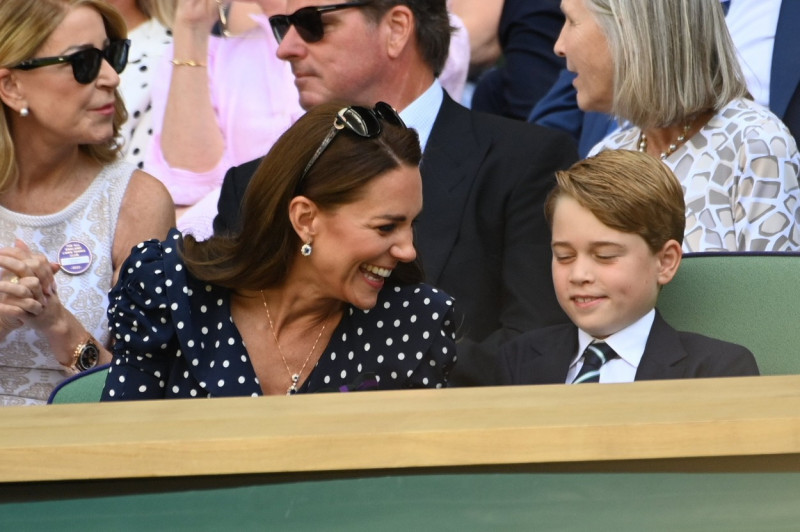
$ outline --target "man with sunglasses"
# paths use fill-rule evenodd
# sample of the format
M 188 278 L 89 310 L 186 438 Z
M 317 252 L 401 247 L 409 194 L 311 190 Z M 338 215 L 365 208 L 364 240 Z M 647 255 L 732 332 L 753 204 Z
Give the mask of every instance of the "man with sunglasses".
M 301 106 L 307 109 L 326 101 L 338 100 L 369 106 L 383 100 L 396 108 L 407 125 L 418 130 L 423 150 L 422 166 L 424 209 L 418 221 L 415 241 L 428 282 L 453 295 L 462 318 L 459 330 L 458 361 L 449 381 L 455 385 L 492 384 L 491 355 L 498 345 L 526 330 L 567 321 L 554 296 L 550 270 L 550 235 L 543 213 L 544 198 L 552 187 L 555 170 L 566 168 L 578 158 L 570 136 L 509 119 L 473 112 L 455 103 L 436 80 L 446 59 L 450 34 L 445 0 L 372 0 L 345 2 L 317 0 L 287 0 L 288 15 L 273 16 L 269 21 L 280 44 L 277 55 L 291 64 Z M 230 169 L 224 181 L 214 225 L 217 233 L 236 231 L 242 195 L 259 160 Z

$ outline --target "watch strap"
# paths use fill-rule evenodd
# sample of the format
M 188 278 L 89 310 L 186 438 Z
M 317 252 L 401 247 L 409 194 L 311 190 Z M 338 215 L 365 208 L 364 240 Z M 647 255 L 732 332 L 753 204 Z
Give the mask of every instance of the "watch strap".
M 70 364 L 65 366 L 74 373 L 87 370 L 97 365 L 99 356 L 99 349 L 97 340 L 90 334 L 87 339 L 77 344 L 73 352 Z M 84 360 L 87 349 L 96 351 L 90 361 Z

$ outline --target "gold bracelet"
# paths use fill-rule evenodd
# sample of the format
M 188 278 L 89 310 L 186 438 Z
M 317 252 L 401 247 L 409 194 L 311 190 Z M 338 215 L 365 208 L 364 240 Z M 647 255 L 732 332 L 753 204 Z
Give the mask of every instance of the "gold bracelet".
M 205 63 L 197 62 L 193 60 L 186 60 L 174 59 L 170 62 L 176 66 L 202 67 L 206 67 Z

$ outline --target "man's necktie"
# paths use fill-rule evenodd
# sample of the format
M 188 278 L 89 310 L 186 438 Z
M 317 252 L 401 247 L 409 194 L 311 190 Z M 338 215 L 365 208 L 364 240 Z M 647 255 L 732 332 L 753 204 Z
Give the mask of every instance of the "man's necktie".
M 723 9 L 723 13 L 724 12 L 726 16 L 730 7 L 731 0 L 719 0 L 721 1 L 721 5 Z
M 601 365 L 618 356 L 610 346 L 604 342 L 597 342 L 588 345 L 584 353 L 584 363 L 575 379 L 573 380 L 573 384 L 586 383 L 599 383 Z

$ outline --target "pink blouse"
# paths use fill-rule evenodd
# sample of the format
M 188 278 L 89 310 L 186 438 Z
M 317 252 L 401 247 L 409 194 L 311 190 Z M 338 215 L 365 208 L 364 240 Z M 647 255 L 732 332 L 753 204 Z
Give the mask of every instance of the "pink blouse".
M 207 67 L 212 103 L 226 146 L 223 156 L 214 168 L 200 173 L 171 167 L 164 158 L 161 148 L 161 133 L 172 70 L 171 59 L 173 54 L 170 47 L 158 64 L 152 87 L 153 136 L 147 151 L 144 170 L 160 179 L 167 187 L 177 205 L 192 205 L 220 186 L 227 169 L 266 154 L 277 139 L 302 113 L 289 64 L 276 57 L 277 44 L 265 16 L 253 16 L 259 26 L 239 36 L 228 38 L 210 37 Z

